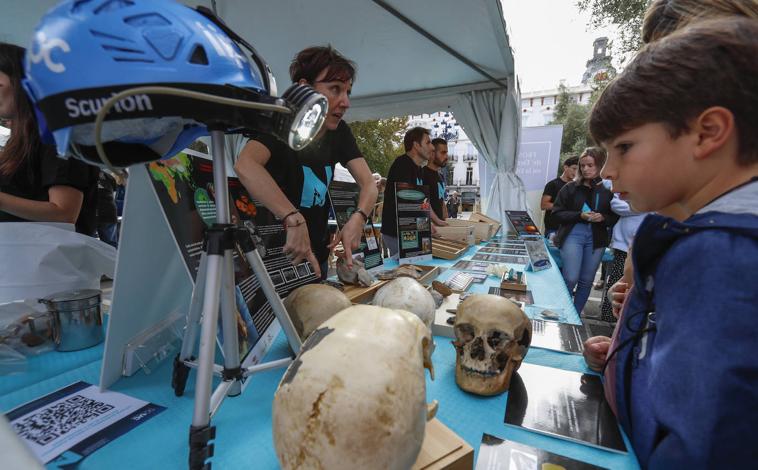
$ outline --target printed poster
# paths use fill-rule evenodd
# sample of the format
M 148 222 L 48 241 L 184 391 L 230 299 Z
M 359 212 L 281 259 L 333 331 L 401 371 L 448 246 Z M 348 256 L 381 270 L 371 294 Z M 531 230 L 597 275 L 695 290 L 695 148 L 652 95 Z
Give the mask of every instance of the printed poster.
M 395 183 L 396 211 L 398 233 L 399 255 L 399 263 L 404 264 L 432 261 L 431 221 L 430 214 L 431 208 L 429 200 L 429 188 L 425 185 L 418 186 L 406 183 Z
M 360 187 L 355 183 L 334 180 L 330 185 L 328 193 L 339 229 L 344 226 L 356 210 L 358 206 Z M 370 270 L 383 267 L 383 260 L 375 229 L 370 220 L 364 226 L 360 247 L 353 253 L 353 258 L 359 260 L 364 263 L 365 269 Z
M 526 237 L 541 236 L 539 230 L 527 211 L 518 211 L 506 210 L 505 212 L 508 219 L 519 237 Z
M 204 231 L 216 221 L 215 190 L 213 183 L 213 162 L 204 154 L 187 150 L 170 159 L 152 162 L 146 165 L 159 201 L 189 272 L 196 279 L 203 248 Z M 280 221 L 258 201 L 250 196 L 237 178 L 228 178 L 230 214 L 232 223 L 251 231 L 266 269 L 276 288 L 277 292 L 282 298 L 301 285 L 315 282 L 317 278 L 309 263 L 304 262 L 294 266 L 281 250 L 286 242 L 286 234 Z M 270 343 L 275 316 L 254 274 L 241 249 L 237 246 L 233 253 L 234 264 L 236 304 L 240 315 L 238 319 L 238 339 L 240 346 L 240 356 L 243 360 L 263 336 Z M 255 349 L 254 354 L 263 354 L 264 347 Z M 261 358 L 253 358 L 256 363 Z

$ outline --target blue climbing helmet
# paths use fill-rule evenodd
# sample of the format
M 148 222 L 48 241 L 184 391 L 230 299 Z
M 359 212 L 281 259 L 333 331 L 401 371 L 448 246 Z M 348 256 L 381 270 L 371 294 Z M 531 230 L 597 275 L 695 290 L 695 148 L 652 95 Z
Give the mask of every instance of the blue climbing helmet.
M 163 86 L 249 101 L 283 104 L 274 97 L 276 90 L 270 70 L 253 48 L 203 6 L 195 10 L 170 0 L 66 0 L 49 10 L 37 27 L 26 57 L 24 88 L 35 106 L 43 135 L 50 131 L 60 155 L 76 157 L 92 163 L 101 164 L 94 149 L 94 120 L 103 103 L 116 93 L 140 86 Z M 108 142 L 107 153 L 115 166 L 125 166 L 172 156 L 203 134 L 215 123 L 227 130 L 234 125 L 270 129 L 271 113 L 223 106 L 181 97 L 145 93 L 122 98 L 108 111 L 102 133 L 102 142 Z M 244 46 L 251 58 L 242 51 Z

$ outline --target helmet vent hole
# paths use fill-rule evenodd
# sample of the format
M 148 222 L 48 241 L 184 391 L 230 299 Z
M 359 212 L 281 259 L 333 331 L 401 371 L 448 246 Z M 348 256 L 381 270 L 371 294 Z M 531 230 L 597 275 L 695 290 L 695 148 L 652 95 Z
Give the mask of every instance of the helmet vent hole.
M 144 50 L 141 50 L 124 47 L 109 45 L 102 45 L 103 49 L 110 51 L 114 51 L 126 53 L 142 54 L 146 54 Z
M 203 65 L 208 65 L 209 63 L 207 55 L 205 50 L 202 45 L 197 45 L 194 49 L 189 59 L 189 63 Z
M 118 36 L 100 31 L 92 29 L 91 28 L 90 32 L 93 36 L 101 38 L 116 40 L 122 41 L 135 42 L 125 37 Z
M 94 12 L 97 16 L 97 14 L 112 12 L 125 7 L 133 6 L 134 2 L 130 0 L 110 0 L 105 2 L 94 10 Z
M 132 16 L 124 19 L 124 22 L 134 27 L 157 26 L 167 26 L 171 24 L 168 20 L 161 15 L 156 13 L 147 13 L 149 14 L 144 14 Z

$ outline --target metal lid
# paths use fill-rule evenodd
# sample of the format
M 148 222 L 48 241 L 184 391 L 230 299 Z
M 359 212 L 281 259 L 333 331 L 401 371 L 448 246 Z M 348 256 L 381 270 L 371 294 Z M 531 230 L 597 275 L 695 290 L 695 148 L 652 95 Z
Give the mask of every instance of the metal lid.
M 96 289 L 79 289 L 60 292 L 50 295 L 38 301 L 46 304 L 49 310 L 65 310 L 67 311 L 84 309 L 99 305 L 100 301 L 101 291 Z

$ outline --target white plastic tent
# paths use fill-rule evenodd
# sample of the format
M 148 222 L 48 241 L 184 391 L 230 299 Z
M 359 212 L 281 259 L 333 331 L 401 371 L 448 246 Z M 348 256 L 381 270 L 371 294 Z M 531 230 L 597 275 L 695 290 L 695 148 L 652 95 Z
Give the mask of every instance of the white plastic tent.
M 426 113 L 450 108 L 481 154 L 497 172 L 496 183 L 488 190 L 488 215 L 503 220 L 503 209 L 526 209 L 523 186 L 514 172 L 520 122 L 518 89 L 515 78 L 514 61 L 499 0 L 215 0 L 183 1 L 190 6 L 202 4 L 212 9 L 235 31 L 255 46 L 271 66 L 281 92 L 289 84 L 288 71 L 289 62 L 296 52 L 309 45 L 331 44 L 358 64 L 358 76 L 353 89 L 352 107 L 346 117 L 355 120 Z M 0 39 L 24 45 L 28 44 L 35 24 L 45 11 L 57 2 L 50 0 L 4 1 Z M 93 0 L 104 3 L 113 1 L 129 3 L 125 0 Z

